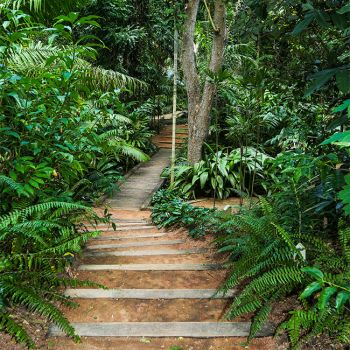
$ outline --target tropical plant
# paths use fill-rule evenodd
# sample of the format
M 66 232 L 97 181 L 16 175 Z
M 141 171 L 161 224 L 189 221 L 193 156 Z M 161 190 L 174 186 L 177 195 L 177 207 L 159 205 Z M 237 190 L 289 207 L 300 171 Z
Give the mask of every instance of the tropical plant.
M 250 193 L 251 189 L 252 177 L 263 177 L 264 167 L 265 163 L 270 157 L 256 149 L 247 146 L 243 149 L 223 150 L 216 152 L 207 144 L 208 151 L 203 160 L 193 165 L 180 164 L 175 167 L 175 182 L 169 187 L 178 191 L 181 196 L 188 198 L 196 198 L 197 196 L 205 194 L 219 198 L 226 198 L 234 194 L 244 195 L 244 193 Z M 168 169 L 162 174 L 168 177 Z
M 350 336 L 350 317 L 348 305 L 350 300 L 350 287 L 348 281 L 350 263 L 349 254 L 350 231 L 348 227 L 342 227 L 339 231 L 339 236 L 340 250 L 336 251 L 329 251 L 333 254 L 316 258 L 317 266 L 313 267 L 308 266 L 302 269 L 305 276 L 311 283 L 304 289 L 299 298 L 303 303 L 303 309 L 290 311 L 291 316 L 281 327 L 287 330 L 290 336 L 292 348 L 295 349 L 302 343 L 314 336 L 324 333 L 329 335 L 332 339 L 345 344 L 349 342 Z
M 69 306 L 75 305 L 60 293 L 57 287 L 78 286 L 89 286 L 96 285 L 87 281 L 81 281 L 65 277 L 65 268 L 71 263 L 71 257 L 79 253 L 83 244 L 89 239 L 98 235 L 99 231 L 83 232 L 78 232 L 75 226 L 81 220 L 100 221 L 99 217 L 90 209 L 80 204 L 60 202 L 44 202 L 8 212 L 0 217 L 0 330 L 6 331 L 19 341 L 24 343 L 29 347 L 34 347 L 34 343 L 20 321 L 13 319 L 11 312 L 15 307 L 23 306 L 31 311 L 42 315 L 54 322 L 65 332 L 71 336 L 75 335 L 74 329 L 54 303 L 58 301 L 62 302 Z M 1 176 L 0 180 L 5 186 L 5 190 L 9 186 L 20 195 L 26 193 L 21 185 L 8 178 Z

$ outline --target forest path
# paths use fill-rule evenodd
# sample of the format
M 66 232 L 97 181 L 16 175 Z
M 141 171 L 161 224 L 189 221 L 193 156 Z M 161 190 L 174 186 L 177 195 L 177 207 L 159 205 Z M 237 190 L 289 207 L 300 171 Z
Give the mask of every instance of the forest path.
M 161 185 L 162 181 L 160 177 L 162 171 L 169 163 L 171 154 L 171 150 L 165 149 L 160 149 L 149 161 L 138 165 L 127 178 L 125 182 L 120 187 L 120 191 L 115 193 L 112 197 L 108 199 L 106 204 L 115 209 L 133 209 L 137 210 L 148 205 L 152 195 L 157 188 Z
M 244 348 L 254 350 L 278 350 L 271 337 L 257 338 L 247 347 L 241 347 L 250 329 L 250 323 L 243 319 L 239 319 L 234 322 L 223 322 L 222 318 L 229 304 L 229 299 L 234 296 L 234 291 L 225 296 L 221 294 L 215 295 L 216 290 L 225 278 L 226 272 L 216 261 L 220 261 L 207 242 L 198 243 L 190 239 L 185 231 L 170 231 L 160 230 L 150 222 L 150 211 L 140 209 L 146 198 L 159 181 L 159 174 L 169 154 L 162 151 L 147 164 L 141 167 L 123 185 L 120 194 L 110 200 L 112 220 L 118 227 L 114 231 L 110 225 L 97 225 L 102 232 L 100 236 L 88 242 L 83 258 L 78 268 L 77 277 L 104 284 L 108 289 L 85 288 L 81 289 L 67 289 L 66 293 L 81 305 L 76 309 L 62 309 L 83 340 L 78 345 L 66 337 L 55 325 L 50 328 L 50 350 L 82 350 L 154 350 L 158 349 L 173 350 L 236 350 Z M 259 335 L 264 336 L 271 334 L 271 329 L 266 329 Z M 133 190 L 137 184 L 139 196 L 135 196 Z M 104 209 L 96 209 L 102 213 Z

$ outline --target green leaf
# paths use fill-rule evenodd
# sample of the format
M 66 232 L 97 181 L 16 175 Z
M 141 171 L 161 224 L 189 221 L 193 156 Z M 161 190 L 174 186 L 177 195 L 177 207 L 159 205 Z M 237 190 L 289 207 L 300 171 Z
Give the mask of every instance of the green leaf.
M 344 14 L 350 12 L 350 3 L 347 4 L 337 11 L 338 14 Z
M 312 295 L 313 294 L 321 289 L 322 289 L 322 285 L 320 282 L 316 282 L 316 281 L 308 285 L 302 293 L 299 298 L 301 299 L 305 299 Z
M 346 291 L 342 291 L 340 292 L 339 292 L 336 298 L 336 309 L 339 311 L 349 299 L 350 295 L 350 293 Z
M 346 146 L 350 145 L 350 131 L 345 131 L 347 132 L 340 132 L 336 133 L 329 138 L 323 142 L 322 141 L 321 145 L 334 144 Z
M 337 288 L 332 286 L 333 287 L 328 287 L 323 290 L 320 295 L 318 303 L 318 308 L 321 310 L 325 309 L 327 306 L 331 297 L 337 292 Z
M 333 109 L 332 112 L 335 113 L 341 112 L 348 108 L 350 105 L 350 99 L 345 100 L 340 106 L 339 106 Z
M 319 280 L 323 280 L 324 276 L 323 272 L 318 269 L 314 267 L 306 267 L 302 268 L 302 271 L 309 274 Z
M 37 189 L 40 189 L 40 185 L 35 181 L 32 179 L 31 179 L 28 181 L 31 186 Z
M 345 94 L 349 92 L 350 88 L 350 71 L 348 70 L 343 70 L 339 72 L 336 75 L 337 87 L 338 85 L 339 90 Z
M 64 79 L 64 81 L 65 81 L 69 80 L 72 75 L 73 74 L 67 71 L 64 71 L 63 70 L 62 75 Z
M 337 68 L 333 68 L 335 69 L 330 69 L 324 70 L 315 74 L 311 76 L 312 82 L 310 86 L 309 86 L 305 92 L 305 97 L 306 97 L 310 96 L 313 92 L 319 89 L 323 86 L 335 75 L 338 70 Z
M 315 16 L 313 12 L 309 12 L 311 13 L 306 14 L 305 18 L 300 22 L 298 23 L 294 29 L 291 34 L 293 35 L 297 35 L 299 34 L 307 28 L 312 22 L 315 18 Z
M 200 183 L 201 189 L 203 189 L 208 179 L 209 174 L 207 173 L 209 172 L 203 172 L 200 176 Z

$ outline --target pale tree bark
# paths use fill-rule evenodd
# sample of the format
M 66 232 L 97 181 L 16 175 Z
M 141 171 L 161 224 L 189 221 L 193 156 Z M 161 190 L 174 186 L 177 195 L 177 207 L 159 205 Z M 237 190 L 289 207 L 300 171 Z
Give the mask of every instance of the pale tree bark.
M 188 151 L 188 161 L 193 164 L 201 160 L 203 144 L 208 135 L 210 120 L 210 114 L 213 102 L 216 92 L 216 87 L 208 77 L 206 80 L 202 89 L 200 85 L 200 79 L 196 64 L 194 44 L 194 38 L 196 21 L 199 7 L 200 0 L 190 0 L 187 5 L 186 14 L 187 16 L 184 25 L 182 65 L 187 88 L 188 102 L 188 124 L 189 128 Z M 225 46 L 226 28 L 226 8 L 223 0 L 215 0 L 215 6 L 213 20 L 214 27 L 213 29 L 214 33 L 210 63 L 208 68 L 211 73 L 215 74 L 219 72 L 222 66 Z

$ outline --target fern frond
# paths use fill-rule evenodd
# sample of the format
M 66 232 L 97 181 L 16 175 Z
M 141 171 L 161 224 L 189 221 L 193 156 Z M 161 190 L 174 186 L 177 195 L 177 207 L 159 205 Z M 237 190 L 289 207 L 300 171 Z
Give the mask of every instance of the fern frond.
M 241 294 L 239 298 L 243 298 L 252 297 L 255 293 L 258 295 L 265 295 L 271 290 L 277 287 L 279 288 L 288 284 L 294 285 L 299 284 L 303 281 L 304 275 L 302 271 L 297 267 L 292 265 L 292 266 L 279 267 L 265 273 L 261 276 L 255 279 L 250 283 L 248 285 Z
M 27 195 L 23 188 L 23 186 L 10 178 L 4 175 L 0 175 L 0 185 L 2 184 L 7 186 L 13 190 L 19 195 Z
M 82 205 L 73 203 L 59 202 L 48 202 L 46 203 L 42 203 L 31 206 L 21 210 L 15 210 L 8 214 L 0 217 L 0 230 L 7 227 L 8 225 L 15 224 L 19 218 L 23 218 L 38 213 L 46 213 L 54 209 L 60 208 L 66 213 L 73 212 L 71 211 L 78 210 L 87 211 L 92 211 L 92 209 Z
M 348 264 L 350 264 L 350 244 L 349 246 L 350 238 L 350 229 L 348 226 L 347 228 L 343 228 L 339 230 L 339 237 L 342 248 L 343 254 Z
M 39 297 L 31 291 L 22 287 L 18 285 L 11 286 L 7 285 L 5 290 L 6 294 L 10 294 L 11 300 L 14 304 L 25 306 L 30 310 L 34 312 L 37 312 L 42 315 L 47 317 L 50 320 L 56 323 L 58 327 L 62 329 L 68 336 L 75 336 L 75 330 L 70 324 L 61 311 L 51 304 L 47 302 L 42 298 Z
M 47 11 L 50 13 L 57 13 L 57 11 L 64 12 L 68 12 L 84 4 L 88 4 L 86 0 L 58 0 L 54 1 L 44 0 L 3 0 L 4 5 L 7 7 L 12 7 L 15 9 L 19 9 L 25 6 L 29 6 L 30 10 L 37 12 Z
M 339 327 L 339 333 L 337 336 L 338 341 L 339 341 L 344 344 L 349 344 L 350 340 L 350 319 L 348 318 L 342 321 Z
M 15 338 L 17 342 L 25 344 L 29 349 L 35 348 L 35 344 L 32 339 L 27 332 L 20 324 L 13 320 L 9 314 L 7 313 L 0 312 L 0 330 L 5 331 L 9 334 L 14 338 Z
M 127 89 L 134 92 L 140 89 L 146 89 L 147 84 L 135 78 L 133 78 L 122 73 L 94 66 L 89 62 L 81 58 L 76 58 L 75 63 L 75 67 L 79 72 L 81 80 L 84 82 L 84 88 L 88 87 L 92 90 L 100 89 L 102 91 L 112 91 L 116 89 Z M 28 75 L 36 75 L 41 70 L 47 70 L 46 61 L 51 57 L 55 56 L 63 50 L 68 49 L 68 47 L 61 47 L 48 45 L 38 42 L 26 46 L 18 47 L 14 50 L 10 51 L 8 57 L 8 63 L 9 67 L 18 72 L 24 73 Z
M 239 303 L 235 302 L 233 304 L 230 308 L 230 309 L 225 316 L 226 319 L 231 320 L 232 320 L 244 314 L 248 314 L 254 312 L 262 306 L 262 302 L 260 300 L 256 299 L 255 300 L 244 303 L 240 306 Z
M 256 335 L 258 332 L 266 322 L 270 313 L 272 309 L 272 301 L 270 300 L 266 302 L 265 302 L 260 309 L 256 315 L 254 316 L 252 324 L 250 330 L 248 341 L 252 340 Z

